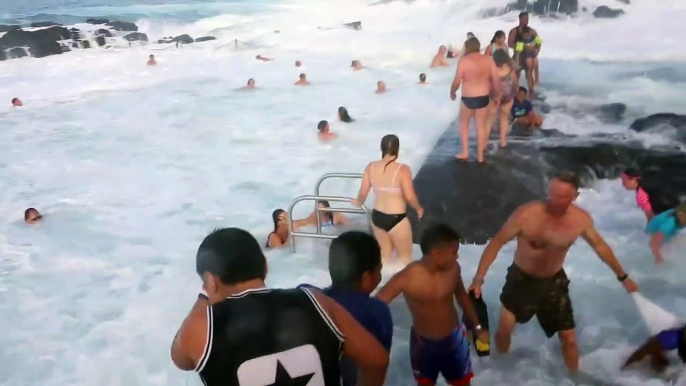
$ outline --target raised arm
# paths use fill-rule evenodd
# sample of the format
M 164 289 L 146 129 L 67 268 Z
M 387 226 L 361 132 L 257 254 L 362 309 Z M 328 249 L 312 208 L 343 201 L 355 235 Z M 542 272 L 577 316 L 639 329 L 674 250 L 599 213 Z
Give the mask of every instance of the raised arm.
M 357 198 L 353 202 L 353 206 L 359 206 L 363 205 L 368 195 L 371 188 L 371 182 L 370 178 L 371 166 L 371 162 L 365 169 L 360 187 Z
M 638 286 L 628 276 L 619 262 L 616 258 L 612 250 L 602 237 L 594 227 L 593 220 L 589 218 L 588 223 L 589 223 L 588 227 L 583 231 L 582 236 L 585 241 L 592 247 L 598 256 L 615 274 L 620 282 L 622 282 L 628 293 L 638 291 Z
M 400 183 L 403 196 L 408 203 L 417 213 L 420 219 L 423 215 L 424 211 L 419 202 L 414 187 L 412 179 L 412 172 L 409 166 L 405 165 L 401 165 L 399 170 L 400 178 Z
M 387 370 L 389 362 L 389 353 L 374 336 L 370 333 L 362 326 L 342 307 L 330 298 L 318 291 L 314 290 L 310 292 L 314 294 L 320 304 L 331 318 L 336 326 L 345 337 L 345 341 L 343 347 L 343 353 L 358 365 L 358 373 L 360 374 L 358 386 L 382 386 L 385 380 Z
M 463 75 L 463 68 L 461 58 L 458 62 L 455 76 L 451 86 L 450 95 L 451 93 L 451 99 L 454 100 L 456 99 L 456 93 L 460 86 L 462 81 Z
M 172 360 L 177 367 L 182 370 L 188 371 L 196 369 L 197 364 L 203 353 L 205 344 L 207 337 L 207 308 L 209 305 L 207 298 L 202 296 L 198 296 L 197 300 L 182 324 L 173 340 L 170 351 Z
M 480 296 L 480 287 L 484 280 L 486 273 L 496 258 L 501 248 L 520 233 L 522 224 L 525 219 L 527 213 L 533 204 L 525 204 L 517 209 L 508 219 L 496 235 L 489 242 L 483 252 L 479 262 L 478 268 L 474 277 L 472 285 L 474 288 L 476 297 Z
M 388 304 L 403 292 L 407 279 L 407 271 L 408 267 L 406 267 L 397 273 L 377 292 L 376 297 L 382 301 Z

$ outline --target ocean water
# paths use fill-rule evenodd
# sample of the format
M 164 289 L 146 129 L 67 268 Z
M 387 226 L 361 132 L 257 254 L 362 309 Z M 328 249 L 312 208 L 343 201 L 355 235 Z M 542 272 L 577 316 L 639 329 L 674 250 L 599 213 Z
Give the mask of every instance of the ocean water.
M 401 140 L 401 160 L 417 171 L 438 137 L 456 117 L 457 105 L 448 98 L 452 69 L 427 70 L 438 44 L 459 44 L 469 30 L 486 43 L 497 29 L 507 30 L 516 24 L 516 13 L 482 19 L 484 9 L 504 6 L 505 1 L 398 1 L 375 5 L 359 0 L 336 2 L 319 0 L 274 2 L 134 1 L 121 2 L 42 0 L 3 5 L 3 21 L 34 20 L 50 15 L 79 19 L 92 16 L 133 18 L 152 39 L 183 33 L 218 36 L 218 40 L 177 49 L 160 46 L 87 50 L 41 59 L 24 58 L 0 63 L 0 283 L 0 386 L 105 385 L 117 386 L 198 384 L 197 376 L 176 370 L 169 357 L 170 342 L 196 296 L 200 281 L 194 271 L 194 254 L 202 238 L 215 227 L 236 226 L 250 230 L 263 244 L 270 230 L 272 209 L 287 208 L 295 197 L 312 193 L 318 177 L 328 172 L 361 172 L 368 162 L 379 157 L 379 139 L 394 132 Z M 609 0 L 605 4 L 626 9 L 627 14 L 615 20 L 596 20 L 586 15 L 558 20 L 531 18 L 544 40 L 541 63 L 543 90 L 554 109 L 546 118 L 546 126 L 570 133 L 625 132 L 631 118 L 658 112 L 684 113 L 686 52 L 677 43 L 686 5 L 677 1 L 632 0 L 630 6 Z M 626 356 L 648 333 L 632 301 L 587 245 L 581 242 L 571 249 L 567 263 L 582 355 L 581 367 L 603 384 L 663 385 L 646 372 L 617 370 Z M 597 226 L 646 297 L 680 316 L 686 313 L 683 252 L 684 237 L 667 249 L 665 266 L 654 266 L 643 230 L 644 218 L 618 181 L 602 181 L 581 193 L 578 203 L 593 215 Z M 511 356 L 474 360 L 477 385 L 568 385 L 556 339 L 547 340 L 534 322 L 517 328 Z M 285 287 L 304 282 L 327 286 L 326 241 L 298 239 L 296 255 L 289 250 L 268 251 L 270 286 Z M 387 385 L 413 385 L 407 346 L 409 318 L 401 301 L 392 304 L 397 325 Z M 493 325 L 497 324 L 498 297 L 514 248 L 510 243 L 490 270 L 484 290 Z M 627 123 L 605 124 L 585 112 L 608 101 L 628 104 Z M 466 282 L 472 278 L 483 246 L 462 246 L 460 256 Z M 353 197 L 357 193 L 358 180 L 329 180 L 321 193 Z M 340 139 L 327 145 L 316 141 L 316 124 L 327 118 Z M 30 228 L 22 223 L 23 209 L 33 206 L 45 213 L 45 223 Z M 346 106 L 356 122 L 348 125 L 335 120 L 336 108 Z M 341 23 L 362 20 L 363 31 L 336 29 Z M 307 201 L 295 207 L 295 218 L 307 216 L 313 207 Z M 303 88 L 292 86 L 303 70 L 313 85 Z M 373 93 L 377 80 L 387 81 L 389 92 L 382 96 Z M 249 92 L 237 90 L 253 77 L 260 89 Z M 367 69 L 353 73 L 348 67 L 351 60 L 360 59 Z M 25 105 L 20 110 L 8 106 L 11 98 L 20 97 Z M 429 85 L 416 85 L 419 72 L 427 72 Z M 256 62 L 256 53 L 276 58 L 272 63 Z M 160 64 L 153 68 L 144 65 L 151 52 Z M 665 142 L 660 136 L 643 135 L 645 142 Z M 591 9 L 603 2 L 580 1 Z M 305 70 L 295 69 L 294 60 L 302 60 Z M 248 43 L 235 48 L 233 39 Z

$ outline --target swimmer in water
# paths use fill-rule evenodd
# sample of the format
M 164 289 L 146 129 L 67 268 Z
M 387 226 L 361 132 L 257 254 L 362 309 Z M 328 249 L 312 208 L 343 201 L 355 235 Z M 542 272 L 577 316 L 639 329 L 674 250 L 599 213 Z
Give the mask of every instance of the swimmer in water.
M 462 84 L 463 86 L 459 115 L 460 136 L 462 148 L 461 153 L 454 157 L 459 161 L 467 161 L 469 157 L 469 150 L 470 122 L 472 118 L 475 120 L 477 133 L 477 162 L 483 163 L 489 131 L 486 126 L 488 118 L 491 99 L 498 106 L 502 97 L 500 77 L 493 57 L 480 54 L 480 41 L 472 36 L 465 43 L 465 53 L 458 63 L 456 73 L 450 89 L 450 97 L 453 101 L 457 99 L 456 93 Z
M 150 54 L 152 55 L 149 55 L 149 59 L 147 63 L 148 66 L 152 66 L 157 65 L 157 63 L 154 55 Z
M 414 261 L 392 277 L 379 291 L 376 297 L 388 304 L 402 293 L 412 316 L 412 324 L 409 341 L 410 358 L 415 379 L 418 385 L 435 385 L 440 373 L 449 385 L 468 386 L 473 375 L 467 329 L 460 321 L 455 304 L 455 299 L 469 322 L 469 327 L 481 342 L 490 342 L 489 332 L 481 328 L 477 314 L 468 296 L 461 277 L 461 269 L 457 260 L 460 241 L 459 235 L 446 224 L 438 224 L 430 227 L 423 232 L 420 242 L 423 257 L 418 261 Z
M 678 355 L 682 362 L 686 363 L 686 326 L 683 326 L 675 328 L 661 331 L 660 333 L 650 338 L 628 358 L 622 369 L 623 371 L 629 366 L 644 359 L 649 356 L 651 367 L 656 371 L 662 373 L 669 364 L 669 360 L 666 355 L 666 352 L 677 350 Z
M 310 82 L 308 81 L 305 73 L 301 73 L 300 75 L 299 73 L 299 80 L 295 82 L 295 85 L 298 86 L 305 86 L 310 85 Z
M 655 258 L 656 265 L 664 262 L 661 252 L 662 245 L 669 242 L 682 230 L 686 227 L 686 201 L 674 209 L 667 210 L 653 217 L 647 224 L 646 231 L 650 236 L 650 248 Z
M 318 123 L 317 129 L 318 127 L 318 136 L 319 140 L 323 141 L 327 141 L 332 140 L 337 138 L 337 134 L 334 133 L 330 131 L 330 126 L 328 122 L 329 121 L 323 120 Z
M 449 67 L 450 63 L 446 60 L 446 56 L 447 50 L 446 46 L 442 45 L 441 45 L 438 50 L 438 51 L 433 58 L 431 63 L 430 68 L 443 67 Z
M 426 74 L 422 73 L 419 76 L 419 84 L 427 84 L 426 79 Z
M 275 248 L 288 245 L 290 238 L 290 233 L 288 227 L 288 214 L 282 209 L 276 209 L 272 214 L 274 230 L 268 235 L 268 239 L 266 245 L 267 248 Z M 340 213 L 327 211 L 320 211 L 320 223 L 322 227 L 331 227 L 339 225 L 345 225 L 349 224 L 349 219 Z M 303 227 L 316 225 L 316 212 L 313 211 L 309 216 L 303 219 L 293 220 L 293 230 L 296 231 Z M 320 209 L 330 208 L 329 201 L 319 201 L 318 206 Z
M 360 70 L 364 68 L 359 60 L 353 60 L 351 64 L 351 68 L 353 68 L 353 70 Z
M 269 58 L 261 56 L 262 55 L 257 55 L 256 58 L 258 60 L 267 62 L 265 61 L 272 61 L 273 59 L 274 58 Z
M 246 89 L 255 89 L 257 88 L 255 82 L 256 81 L 252 78 L 250 78 L 247 83 L 247 85 L 243 88 Z
M 482 296 L 482 287 L 487 272 L 503 246 L 512 240 L 517 239 L 513 262 L 508 269 L 500 297 L 502 305 L 498 329 L 495 335 L 496 347 L 499 353 L 508 353 L 516 324 L 526 323 L 536 316 L 539 324 L 548 338 L 558 335 L 565 364 L 571 372 L 577 372 L 579 365 L 579 356 L 572 303 L 569 294 L 569 279 L 563 267 L 570 249 L 580 236 L 588 243 L 602 261 L 614 272 L 617 280 L 628 293 L 637 292 L 638 286 L 627 274 L 609 246 L 595 228 L 593 219 L 590 214 L 573 203 L 579 195 L 580 179 L 575 173 L 560 170 L 548 183 L 548 198 L 544 201 L 534 201 L 518 207 L 487 245 L 483 252 L 470 288 L 477 298 Z
M 290 242 L 290 236 L 288 224 L 288 214 L 282 209 L 275 209 L 272 214 L 272 218 L 274 227 L 273 231 L 269 234 L 267 239 L 266 248 L 276 248 L 288 245 Z M 294 230 L 296 225 L 294 221 Z
M 15 107 L 19 107 L 23 106 L 23 105 L 22 101 L 18 98 L 14 97 L 11 101 L 12 106 Z
M 338 114 L 339 120 L 346 123 L 350 123 L 354 121 L 355 120 L 349 116 L 348 110 L 344 107 L 342 106 L 338 108 Z
M 35 224 L 41 221 L 43 217 L 36 208 L 28 208 L 27 210 L 26 208 L 24 215 L 24 219 L 26 224 Z
M 295 67 L 300 67 L 302 66 L 302 62 L 300 60 L 296 60 L 295 63 Z
M 377 88 L 375 92 L 377 94 L 382 94 L 386 92 L 386 85 L 384 81 L 381 80 L 377 82 Z
M 390 134 L 382 137 L 380 147 L 382 160 L 370 162 L 365 169 L 357 198 L 353 202 L 354 206 L 359 207 L 364 204 L 369 193 L 373 188 L 375 195 L 375 202 L 371 217 L 374 234 L 381 247 L 383 261 L 390 262 L 394 251 L 401 262 L 407 265 L 412 259 L 412 230 L 407 214 L 407 208 L 408 204 L 414 208 L 419 218 L 423 217 L 424 211 L 419 202 L 415 192 L 412 180 L 412 172 L 408 166 L 397 162 L 399 151 L 399 140 L 397 136 Z

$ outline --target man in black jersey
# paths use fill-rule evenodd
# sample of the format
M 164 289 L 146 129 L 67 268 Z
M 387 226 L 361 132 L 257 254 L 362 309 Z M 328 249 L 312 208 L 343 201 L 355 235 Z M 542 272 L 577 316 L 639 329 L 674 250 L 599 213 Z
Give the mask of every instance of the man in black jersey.
M 338 304 L 317 290 L 307 288 L 285 289 L 268 289 L 265 284 L 267 262 L 255 238 L 246 231 L 234 227 L 214 231 L 203 240 L 196 255 L 196 270 L 203 280 L 203 290 L 172 342 L 171 357 L 177 368 L 198 372 L 205 386 L 336 386 L 340 385 L 339 360 L 341 351 L 358 364 L 362 386 L 383 386 L 390 355 L 378 341 Z

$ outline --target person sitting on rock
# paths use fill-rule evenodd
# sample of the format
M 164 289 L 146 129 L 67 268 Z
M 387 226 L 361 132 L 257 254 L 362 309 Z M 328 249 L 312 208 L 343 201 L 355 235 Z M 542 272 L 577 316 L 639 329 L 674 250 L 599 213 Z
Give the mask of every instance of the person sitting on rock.
M 14 97 L 11 101 L 13 107 L 19 107 L 23 106 L 23 105 L 22 101 L 18 98 Z
M 531 130 L 542 127 L 543 118 L 534 112 L 532 103 L 527 99 L 528 91 L 526 87 L 519 87 L 518 91 L 513 102 L 511 110 L 511 114 L 514 120 L 513 125 L 516 128 Z
M 152 55 L 149 55 L 149 59 L 147 63 L 147 65 L 152 66 L 157 64 L 156 60 L 154 55 L 150 54 Z

